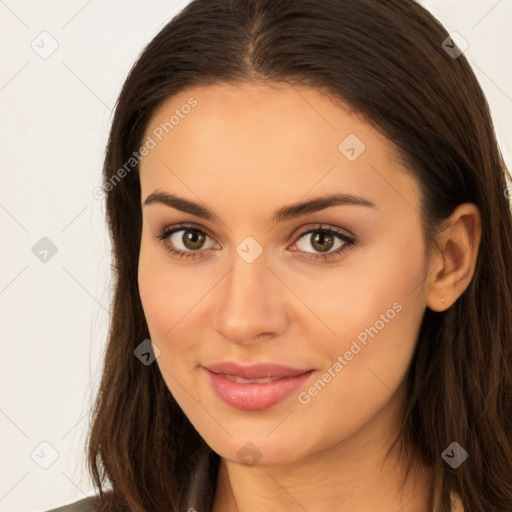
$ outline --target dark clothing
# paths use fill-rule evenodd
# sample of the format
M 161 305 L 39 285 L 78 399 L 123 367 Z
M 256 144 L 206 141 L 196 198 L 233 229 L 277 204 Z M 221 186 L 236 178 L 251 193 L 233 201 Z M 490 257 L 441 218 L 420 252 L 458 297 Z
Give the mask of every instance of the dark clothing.
M 95 509 L 94 506 L 97 502 L 97 496 L 93 496 L 82 499 L 75 502 L 61 507 L 46 511 L 47 512 L 94 512 Z

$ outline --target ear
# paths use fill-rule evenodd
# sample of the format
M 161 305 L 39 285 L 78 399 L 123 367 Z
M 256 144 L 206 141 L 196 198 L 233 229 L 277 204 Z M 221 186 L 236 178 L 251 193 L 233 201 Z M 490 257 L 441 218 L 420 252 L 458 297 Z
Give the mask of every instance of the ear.
M 447 228 L 438 235 L 441 252 L 433 254 L 428 278 L 426 284 L 427 305 L 431 310 L 440 312 L 449 308 L 468 287 L 474 274 L 481 237 L 481 217 L 477 206 L 471 203 L 463 203 L 456 208 L 450 218 L 450 223 Z M 440 302 L 443 297 L 445 302 Z

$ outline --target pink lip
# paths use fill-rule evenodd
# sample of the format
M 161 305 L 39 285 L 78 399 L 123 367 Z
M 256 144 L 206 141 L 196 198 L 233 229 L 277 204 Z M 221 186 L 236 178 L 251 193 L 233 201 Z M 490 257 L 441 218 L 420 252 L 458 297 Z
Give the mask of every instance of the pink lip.
M 266 409 L 281 401 L 299 388 L 310 376 L 313 370 L 309 369 L 300 369 L 274 364 L 257 364 L 246 366 L 231 362 L 222 362 L 208 365 L 204 367 L 207 372 L 211 386 L 220 399 L 232 407 L 245 410 L 259 410 Z M 259 379 L 268 378 L 269 382 L 235 382 L 234 379 Z

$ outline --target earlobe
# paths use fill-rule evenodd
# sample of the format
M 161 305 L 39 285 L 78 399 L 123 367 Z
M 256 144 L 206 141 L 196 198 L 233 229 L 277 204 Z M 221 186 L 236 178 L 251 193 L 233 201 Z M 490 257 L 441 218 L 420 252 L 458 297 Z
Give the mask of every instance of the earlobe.
M 481 237 L 481 219 L 479 209 L 473 203 L 464 203 L 455 209 L 449 225 L 439 236 L 441 252 L 438 256 L 439 262 L 436 271 L 431 273 L 430 278 L 427 282 L 427 298 L 426 305 L 433 311 L 441 312 L 449 308 L 469 286 L 474 274 Z

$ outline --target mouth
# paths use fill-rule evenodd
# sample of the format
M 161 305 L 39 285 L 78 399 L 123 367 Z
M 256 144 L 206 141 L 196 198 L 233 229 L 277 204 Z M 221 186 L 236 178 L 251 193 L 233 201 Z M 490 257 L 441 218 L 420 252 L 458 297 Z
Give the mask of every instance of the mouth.
M 220 375 L 234 382 L 245 384 L 250 383 L 263 383 L 272 382 L 276 380 L 278 380 L 282 377 L 267 377 L 255 379 L 249 379 L 236 375 L 225 374 L 221 374 L 215 373 L 218 375 Z
M 303 374 L 312 370 L 308 368 L 301 369 L 288 366 L 271 363 L 259 363 L 248 365 L 244 365 L 231 361 L 225 361 L 227 362 L 211 363 L 204 367 L 212 373 L 234 377 L 238 377 L 249 380 L 256 380 L 268 378 L 275 380 L 285 377 L 292 377 Z
M 315 370 L 309 369 L 300 369 L 274 364 L 258 364 L 247 366 L 232 362 L 225 362 L 204 366 L 211 387 L 217 396 L 226 404 L 237 409 L 248 410 L 260 410 L 267 409 L 280 402 L 290 395 L 306 382 Z

